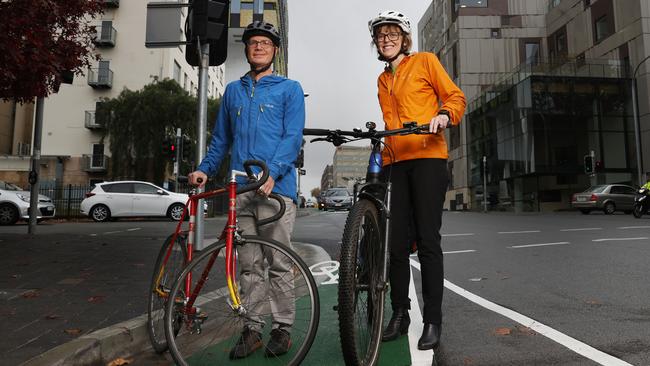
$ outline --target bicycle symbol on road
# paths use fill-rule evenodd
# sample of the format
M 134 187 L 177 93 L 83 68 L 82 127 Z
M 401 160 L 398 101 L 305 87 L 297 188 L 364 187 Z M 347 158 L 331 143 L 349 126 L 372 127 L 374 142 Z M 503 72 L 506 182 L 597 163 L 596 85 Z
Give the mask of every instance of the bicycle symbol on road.
M 322 285 L 333 284 L 338 284 L 338 277 L 339 279 L 338 271 L 340 264 L 338 261 L 329 260 L 331 261 L 326 261 L 317 263 L 309 267 L 310 270 L 313 276 L 327 276 L 329 279 L 321 283 Z

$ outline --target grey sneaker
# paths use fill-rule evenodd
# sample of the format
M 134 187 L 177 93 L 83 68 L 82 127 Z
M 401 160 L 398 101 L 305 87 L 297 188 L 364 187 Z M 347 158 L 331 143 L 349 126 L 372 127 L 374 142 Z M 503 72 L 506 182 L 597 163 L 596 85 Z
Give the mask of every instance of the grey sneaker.
M 254 331 L 247 327 L 245 327 L 238 341 L 235 345 L 231 350 L 229 355 L 230 359 L 239 359 L 244 358 L 248 356 L 258 349 L 262 347 L 262 337 L 260 332 Z
M 291 345 L 290 333 L 287 330 L 279 329 L 273 329 L 270 334 L 271 337 L 265 349 L 265 357 L 273 357 L 281 355 L 287 353 Z

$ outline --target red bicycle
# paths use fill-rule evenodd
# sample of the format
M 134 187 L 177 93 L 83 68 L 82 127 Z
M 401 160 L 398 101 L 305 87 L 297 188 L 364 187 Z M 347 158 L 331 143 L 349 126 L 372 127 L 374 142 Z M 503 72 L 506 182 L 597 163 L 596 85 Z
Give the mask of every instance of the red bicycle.
M 268 178 L 268 170 L 262 161 L 246 161 L 244 165 L 246 172 L 232 171 L 227 187 L 207 192 L 192 194 L 186 205 L 187 209 L 177 226 L 176 230 L 165 243 L 159 255 L 149 297 L 149 333 L 155 350 L 162 353 L 167 347 L 178 365 L 211 364 L 226 365 L 234 362 L 241 364 L 261 362 L 280 365 L 297 365 L 303 360 L 312 345 L 318 325 L 320 310 L 317 286 L 307 266 L 294 250 L 281 243 L 257 236 L 246 235 L 237 227 L 236 195 L 258 190 Z M 193 259 L 194 246 L 192 241 L 199 200 L 226 193 L 229 198 L 228 218 L 219 240 L 202 251 Z M 235 345 L 244 326 L 253 324 L 262 329 L 262 339 L 268 339 L 271 329 L 277 322 L 282 319 L 283 329 L 291 331 L 291 347 L 287 353 L 279 355 L 258 351 L 244 359 L 232 360 L 229 352 Z M 279 204 L 279 211 L 272 217 L 257 220 L 258 227 L 279 219 L 284 213 L 284 200 L 276 195 L 271 195 Z M 249 290 L 249 283 L 251 263 L 261 264 L 263 269 L 258 275 L 254 292 Z M 238 187 L 237 178 L 243 176 L 254 182 Z M 187 212 L 190 218 L 188 230 L 182 229 Z M 261 169 L 262 177 L 257 181 L 253 166 Z M 161 337 L 163 328 L 165 337 Z

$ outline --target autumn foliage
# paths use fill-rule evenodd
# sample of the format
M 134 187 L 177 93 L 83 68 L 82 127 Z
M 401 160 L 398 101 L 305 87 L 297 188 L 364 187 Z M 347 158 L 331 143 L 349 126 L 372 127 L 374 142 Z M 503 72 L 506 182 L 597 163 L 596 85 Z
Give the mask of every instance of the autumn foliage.
M 101 14 L 103 1 L 97 0 L 0 0 L 0 74 L 0 98 L 6 100 L 15 100 L 19 102 L 31 102 L 36 97 L 44 97 L 56 91 L 61 82 L 63 72 L 70 70 L 80 75 L 88 67 L 95 58 L 92 41 L 96 33 L 93 18 Z

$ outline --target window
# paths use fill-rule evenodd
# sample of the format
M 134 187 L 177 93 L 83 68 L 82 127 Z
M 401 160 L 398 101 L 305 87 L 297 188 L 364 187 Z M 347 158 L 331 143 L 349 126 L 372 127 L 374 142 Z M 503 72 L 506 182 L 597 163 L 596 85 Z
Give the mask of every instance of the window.
M 132 187 L 133 183 L 117 183 L 113 184 L 106 184 L 102 185 L 102 189 L 106 192 L 113 193 L 132 193 L 133 191 Z
M 470 7 L 487 7 L 488 5 L 488 1 L 486 0 L 456 0 L 456 3 L 457 7 L 463 8 Z
M 138 183 L 133 183 L 134 193 L 140 194 L 144 194 L 157 195 L 158 188 L 155 187 L 148 184 Z
M 111 82 L 110 67 L 110 61 L 103 60 L 98 62 L 98 83 L 103 84 L 107 84 Z
M 584 7 L 585 9 L 589 7 L 591 4 L 591 0 L 583 0 Z
M 501 38 L 501 32 L 499 28 L 492 28 L 491 31 L 491 38 Z
M 93 144 L 92 147 L 91 168 L 104 168 L 104 144 Z
M 187 73 L 184 73 L 183 80 L 183 89 L 186 90 L 187 90 L 187 84 L 188 78 Z
M 607 15 L 603 15 L 595 21 L 594 29 L 595 29 L 596 42 L 599 42 L 610 35 L 609 31 L 609 27 Z
M 537 65 L 539 61 L 540 56 L 539 53 L 539 49 L 540 47 L 539 42 L 526 42 L 524 46 L 525 54 L 525 63 L 528 65 Z
M 173 78 L 180 86 L 180 78 L 181 68 L 179 64 L 176 60 L 174 60 L 173 77 Z
M 551 0 L 550 4 L 551 8 L 557 7 L 560 4 L 561 0 Z

